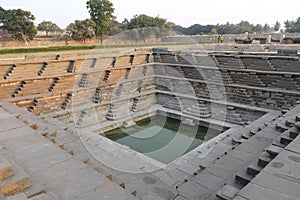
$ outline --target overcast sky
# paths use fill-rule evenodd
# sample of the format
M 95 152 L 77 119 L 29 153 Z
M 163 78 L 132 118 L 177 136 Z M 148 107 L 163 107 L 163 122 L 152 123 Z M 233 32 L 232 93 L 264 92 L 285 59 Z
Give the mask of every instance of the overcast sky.
M 204 25 L 230 22 L 237 23 L 242 20 L 246 20 L 252 23 L 258 23 L 263 24 L 268 23 L 272 25 L 277 21 L 282 23 L 287 19 L 294 20 L 300 16 L 299 7 L 300 9 L 300 0 L 287 0 L 283 1 L 271 0 L 251 0 L 247 1 L 237 0 L 182 0 L 184 1 L 173 0 L 111 0 L 114 5 L 115 11 L 115 15 L 118 21 L 122 22 L 124 18 L 130 19 L 136 14 L 146 14 L 154 17 L 159 16 L 180 25 L 187 27 L 196 23 Z M 0 6 L 6 9 L 12 9 L 19 8 L 30 11 L 36 17 L 35 24 L 37 24 L 44 20 L 49 20 L 58 24 L 61 28 L 65 28 L 70 23 L 77 19 L 85 19 L 89 17 L 86 7 L 86 0 L 4 0 L 0 0 Z

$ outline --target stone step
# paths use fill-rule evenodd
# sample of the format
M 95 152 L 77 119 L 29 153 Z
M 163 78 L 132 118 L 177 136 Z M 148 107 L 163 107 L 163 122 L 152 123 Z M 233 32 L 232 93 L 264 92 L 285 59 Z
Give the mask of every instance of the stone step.
M 247 170 L 247 174 L 254 176 L 255 176 L 261 172 L 262 168 L 263 167 L 261 167 L 256 164 L 250 164 L 249 166 L 248 164 Z
M 14 175 L 13 166 L 9 162 L 4 156 L 0 154 L 0 181 L 1 181 Z
M 46 190 L 45 186 L 42 184 L 35 178 L 31 175 L 29 173 L 30 184 L 31 186 L 23 191 L 24 194 L 29 198 L 30 198 L 34 196 L 38 195 L 45 192 Z
M 289 128 L 290 127 L 286 127 L 284 123 L 284 125 L 282 124 L 276 124 L 276 130 L 277 130 L 283 133 L 284 132 L 288 130 Z
M 236 173 L 235 179 L 237 182 L 244 186 L 245 186 L 249 183 L 251 182 L 251 181 L 254 177 L 250 175 L 245 171 L 241 172 L 237 174 Z
M 263 168 L 267 166 L 272 160 L 270 157 L 268 153 L 264 152 L 260 155 L 260 156 L 258 160 L 258 166 L 263 167 Z
M 6 196 L 10 196 L 23 191 L 31 186 L 31 183 L 29 177 L 17 164 L 13 163 L 12 162 L 14 169 L 14 174 L 13 176 L 6 179 L 0 183 L 0 191 Z
M 299 133 L 294 131 L 290 131 L 289 136 L 290 138 L 295 139 L 298 137 Z
M 216 197 L 221 200 L 228 200 L 232 199 L 237 195 L 240 190 L 237 188 L 233 186 L 227 184 L 217 192 Z
M 281 148 L 285 148 L 287 145 L 281 143 L 280 140 L 281 139 L 278 139 L 274 141 L 273 140 L 272 145 L 277 146 Z
M 273 160 L 283 149 L 280 147 L 273 145 L 272 145 L 266 149 L 266 151 Z
M 286 145 L 288 145 L 294 140 L 288 136 L 285 135 L 280 138 L 280 143 Z
M 58 200 L 58 198 L 53 194 L 49 192 L 45 193 L 42 193 L 31 198 L 29 199 L 32 200 Z
M 28 199 L 24 193 L 22 193 L 12 196 L 6 198 L 5 200 L 28 200 Z

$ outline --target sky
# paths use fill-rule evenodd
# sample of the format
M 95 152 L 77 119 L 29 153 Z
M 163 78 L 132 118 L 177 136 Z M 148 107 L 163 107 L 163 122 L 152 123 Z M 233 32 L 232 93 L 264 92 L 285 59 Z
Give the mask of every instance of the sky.
M 115 10 L 114 14 L 119 22 L 122 22 L 124 18 L 130 19 L 136 14 L 146 14 L 154 17 L 158 16 L 185 27 L 188 27 L 197 23 L 202 25 L 213 24 L 223 24 L 227 22 L 238 23 L 242 20 L 248 21 L 255 24 L 263 24 L 267 23 L 273 25 L 277 21 L 283 24 L 284 20 L 296 20 L 300 15 L 299 9 L 300 5 L 300 0 L 287 0 L 283 1 L 267 0 L 253 0 L 249 1 L 233 0 L 186 0 L 182 1 L 168 0 L 111 0 L 114 6 Z M 0 6 L 6 9 L 15 9 L 19 8 L 30 11 L 36 18 L 35 23 L 36 25 L 44 20 L 54 22 L 62 28 L 66 28 L 70 23 L 78 19 L 85 19 L 90 17 L 86 8 L 86 0 L 12 0 L 0 0 Z

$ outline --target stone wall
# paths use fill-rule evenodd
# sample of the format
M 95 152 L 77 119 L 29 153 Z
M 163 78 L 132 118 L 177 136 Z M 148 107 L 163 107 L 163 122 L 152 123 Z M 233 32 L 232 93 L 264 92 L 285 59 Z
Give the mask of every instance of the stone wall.
M 189 36 L 185 35 L 181 35 L 177 36 L 171 36 L 163 37 L 161 41 L 164 42 L 211 42 L 216 43 L 217 41 L 218 35 L 193 35 Z M 271 34 L 272 39 L 276 40 L 280 40 L 283 38 L 300 38 L 300 33 L 283 33 L 285 34 L 277 33 L 271 33 L 269 34 L 249 34 L 251 40 L 252 39 L 259 38 L 263 38 L 267 39 Z M 246 39 L 248 35 L 244 34 L 226 34 L 228 35 L 224 35 L 224 40 L 226 43 L 230 43 L 235 42 L 235 39 Z
M 228 123 L 244 124 L 255 119 L 255 114 L 246 114 L 244 118 L 240 112 L 245 113 L 245 107 L 250 106 L 250 112 L 263 108 L 281 110 L 295 106 L 300 99 L 300 80 L 299 59 L 298 55 L 290 56 L 284 56 L 271 53 L 248 53 L 238 54 L 230 52 L 205 54 L 198 52 L 169 52 L 165 49 L 160 51 L 156 50 L 151 54 L 147 51 L 130 54 L 117 57 L 97 57 L 85 59 L 65 59 L 43 62 L 36 61 L 6 64 L 2 64 L 0 70 L 2 74 L 0 83 L 2 99 L 6 99 L 36 114 L 50 114 L 56 112 L 56 117 L 61 118 L 67 121 L 71 119 L 70 113 L 76 113 L 75 124 L 79 126 L 90 126 L 92 123 L 84 123 L 86 119 L 96 117 L 88 114 L 87 110 L 94 108 L 101 116 L 102 122 L 109 121 L 113 122 L 128 117 L 129 113 L 137 114 L 157 103 L 169 109 L 183 111 L 188 115 L 194 115 L 194 104 L 197 113 L 201 113 L 203 119 L 219 116 L 212 111 L 210 105 L 214 102 L 225 106 L 225 113 L 232 113 L 232 116 L 227 119 Z M 185 104 L 178 102 L 179 96 Z

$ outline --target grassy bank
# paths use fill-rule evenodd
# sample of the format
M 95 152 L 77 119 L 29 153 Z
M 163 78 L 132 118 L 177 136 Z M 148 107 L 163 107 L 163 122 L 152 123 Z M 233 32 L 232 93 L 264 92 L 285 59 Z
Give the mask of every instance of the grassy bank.
M 81 50 L 92 50 L 96 48 L 99 49 L 121 48 L 126 48 L 130 47 L 135 48 L 143 47 L 147 47 L 164 46 L 162 45 L 168 46 L 185 45 L 200 44 L 198 43 L 147 43 L 145 44 L 133 44 L 113 45 L 98 45 L 100 46 L 92 45 L 86 45 L 66 46 L 61 46 L 41 47 L 32 47 L 24 48 L 26 47 L 18 48 L 0 48 L 0 55 L 9 54 L 18 54 L 31 53 L 52 52 L 72 51 Z M 206 43 L 201 43 L 204 44 L 208 44 Z

